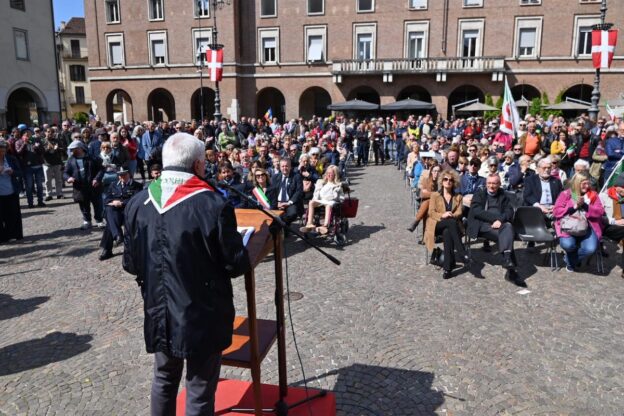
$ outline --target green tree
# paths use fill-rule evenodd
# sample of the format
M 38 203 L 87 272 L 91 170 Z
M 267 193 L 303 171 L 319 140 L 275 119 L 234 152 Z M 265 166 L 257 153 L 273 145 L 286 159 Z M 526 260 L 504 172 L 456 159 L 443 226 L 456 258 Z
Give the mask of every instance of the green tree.
M 531 115 L 535 116 L 541 114 L 542 114 L 542 106 L 541 108 L 542 103 L 541 99 L 536 97 L 536 98 L 532 99 L 528 110 Z
M 82 125 L 86 125 L 87 124 L 89 120 L 89 116 L 86 113 L 82 112 L 78 112 L 74 114 L 74 120 L 78 123 Z
M 489 121 L 491 119 L 496 116 L 496 112 L 494 111 L 485 111 L 484 113 L 484 117 L 485 121 Z M 494 103 L 491 94 L 489 94 L 489 93 L 485 95 L 485 105 L 494 106 Z

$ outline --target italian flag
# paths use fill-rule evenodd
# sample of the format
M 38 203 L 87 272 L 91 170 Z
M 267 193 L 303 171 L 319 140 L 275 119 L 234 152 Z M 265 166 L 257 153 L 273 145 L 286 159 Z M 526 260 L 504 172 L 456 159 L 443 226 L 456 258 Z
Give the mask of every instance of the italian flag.
M 258 186 L 254 188 L 252 192 L 257 201 L 266 209 L 270 209 L 270 202 L 263 190 Z
M 214 191 L 212 187 L 194 175 L 186 172 L 164 171 L 159 179 L 155 180 L 149 185 L 148 190 L 149 198 L 146 203 L 151 201 L 159 213 L 162 214 L 184 201 L 199 193 Z
M 515 137 L 516 133 L 518 129 L 519 117 L 518 111 L 510 89 L 508 83 L 507 78 L 505 78 L 504 98 L 502 108 L 501 115 L 500 130 Z

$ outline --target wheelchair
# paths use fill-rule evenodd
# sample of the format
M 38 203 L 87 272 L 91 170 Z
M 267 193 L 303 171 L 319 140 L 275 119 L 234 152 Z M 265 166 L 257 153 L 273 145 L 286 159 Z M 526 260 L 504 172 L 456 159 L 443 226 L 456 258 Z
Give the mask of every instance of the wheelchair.
M 354 218 L 357 213 L 358 202 L 357 198 L 351 198 L 349 189 L 347 184 L 343 182 L 343 189 L 348 197 L 334 205 L 331 210 L 331 217 L 329 223 L 327 234 L 312 233 L 304 234 L 308 237 L 315 236 L 319 236 L 334 242 L 338 247 L 342 247 L 346 245 L 348 241 L 347 235 L 349 228 L 349 218 Z M 320 206 L 315 208 L 315 212 L 313 218 L 313 223 L 317 226 L 324 224 L 325 206 Z M 302 219 L 306 222 L 309 207 L 306 205 Z

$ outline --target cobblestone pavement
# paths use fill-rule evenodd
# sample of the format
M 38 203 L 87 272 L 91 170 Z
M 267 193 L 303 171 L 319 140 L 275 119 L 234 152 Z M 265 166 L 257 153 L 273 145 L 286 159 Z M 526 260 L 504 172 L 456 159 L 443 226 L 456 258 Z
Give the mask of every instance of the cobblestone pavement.
M 342 267 L 334 266 L 312 250 L 305 250 L 302 243 L 288 239 L 290 290 L 302 293 L 305 297 L 292 303 L 292 315 L 309 386 L 334 390 L 340 415 L 621 415 L 624 408 L 624 379 L 621 372 L 624 359 L 624 286 L 614 247 L 609 247 L 608 276 L 596 276 L 593 265 L 579 273 L 555 272 L 542 265 L 542 255 L 525 251 L 517 242 L 521 276 L 527 277 L 530 294 L 518 294 L 518 288 L 503 280 L 498 257 L 474 250 L 478 265 L 472 271 L 486 278 L 482 280 L 468 273 L 443 281 L 440 270 L 424 265 L 424 250 L 406 230 L 412 210 L 398 170 L 390 166 L 353 170 L 354 195 L 361 199 L 358 218 L 351 222 L 350 244 L 340 250 L 327 242 L 328 251 L 342 260 Z M 141 297 L 133 279 L 122 271 L 119 255 L 106 262 L 97 261 L 99 232 L 80 232 L 79 208 L 66 199 L 49 203 L 49 208 L 24 211 L 26 241 L 0 247 L 0 415 L 147 415 L 152 358 L 143 350 Z M 266 262 L 257 269 L 259 317 L 273 317 L 271 264 Z M 303 381 L 290 331 L 287 335 L 289 383 L 301 386 Z M 276 347 L 263 363 L 263 381 L 277 384 Z M 245 311 L 243 279 L 235 280 L 235 300 L 240 313 Z M 250 379 L 249 371 L 227 367 L 222 372 L 224 377 Z

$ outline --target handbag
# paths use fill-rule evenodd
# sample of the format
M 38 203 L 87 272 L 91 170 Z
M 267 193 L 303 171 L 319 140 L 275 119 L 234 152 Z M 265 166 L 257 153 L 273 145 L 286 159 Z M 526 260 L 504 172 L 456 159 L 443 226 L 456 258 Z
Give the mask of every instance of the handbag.
M 441 248 L 439 247 L 435 247 L 432 251 L 429 263 L 435 266 L 443 267 L 444 258 L 444 254 Z
M 572 214 L 567 215 L 562 218 L 560 222 L 560 228 L 562 232 L 574 237 L 582 237 L 586 235 L 589 228 L 589 224 L 585 215 L 584 211 L 580 210 Z

